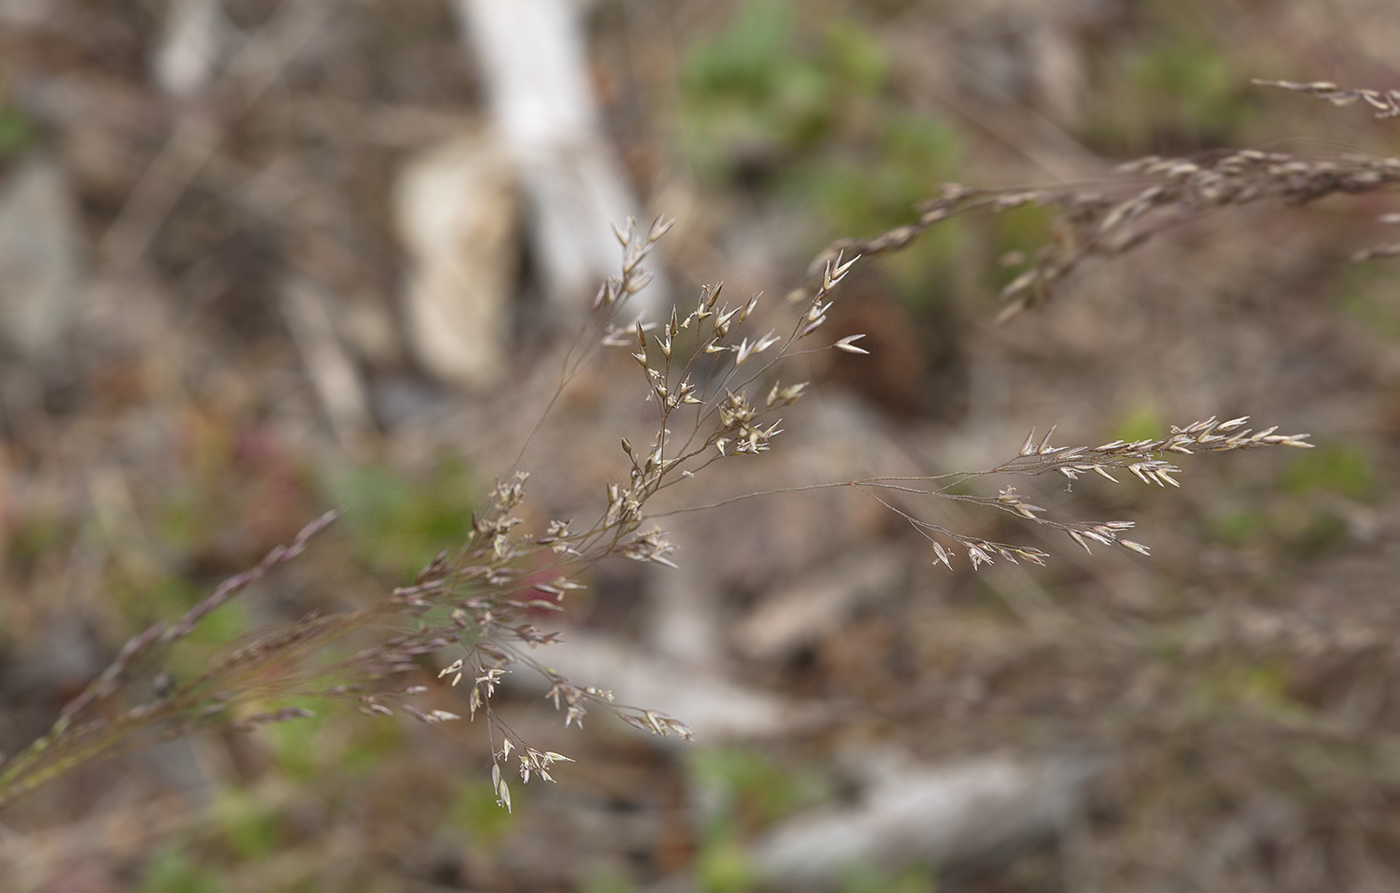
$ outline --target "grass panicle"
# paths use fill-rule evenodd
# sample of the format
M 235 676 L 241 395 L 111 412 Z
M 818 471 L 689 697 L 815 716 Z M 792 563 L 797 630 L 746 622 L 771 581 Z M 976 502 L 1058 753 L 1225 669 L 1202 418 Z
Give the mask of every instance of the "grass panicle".
M 993 190 L 972 189 L 956 184 L 944 184 L 940 196 L 919 205 L 919 219 L 869 238 L 836 240 L 817 256 L 808 272 L 814 278 L 833 257 L 853 252 L 868 256 L 903 249 L 939 223 L 975 211 L 1003 212 L 1028 205 L 1050 207 L 1056 211 L 1055 238 L 1029 258 L 1011 256 L 1004 259 L 1010 267 L 1022 263 L 1026 268 L 1000 291 L 1003 307 L 997 320 L 1004 323 L 1053 296 L 1053 287 L 1089 258 L 1113 258 L 1126 254 L 1163 232 L 1221 209 L 1272 200 L 1293 207 L 1335 194 L 1356 195 L 1384 190 L 1400 183 L 1400 158 L 1353 155 L 1319 158 L 1246 149 L 1175 159 L 1150 156 L 1120 165 L 1118 179 L 1103 184 L 1063 187 Z M 1400 253 L 1387 246 L 1357 253 L 1355 261 Z
M 1400 117 L 1400 90 L 1379 90 L 1363 88 L 1344 89 L 1333 83 L 1324 81 L 1307 83 L 1301 83 L 1278 80 L 1255 79 L 1251 82 L 1256 85 L 1307 93 L 1338 106 L 1349 106 L 1361 101 L 1376 110 L 1375 117 L 1381 119 Z
M 598 707 L 651 734 L 691 738 L 691 728 L 659 711 L 615 703 L 612 693 L 568 679 L 532 655 L 560 638 L 530 621 L 539 611 L 558 612 L 593 564 L 610 555 L 675 569 L 673 542 L 656 521 L 677 511 L 651 512 L 650 503 L 661 492 L 749 456 L 770 452 L 783 432 L 782 413 L 809 392 L 810 382 L 782 379 L 786 360 L 822 350 L 864 355 L 859 333 L 831 341 L 820 337 L 839 286 L 861 254 L 898 250 L 934 224 L 974 208 L 1004 209 L 1027 203 L 1056 204 L 1063 214 L 1060 235 L 1005 292 L 1009 311 L 1023 309 L 1088 255 L 1117 255 L 1169 224 L 1219 207 L 1272 197 L 1300 203 L 1333 192 L 1363 192 L 1400 180 L 1400 160 L 1309 162 L 1275 154 L 1240 152 L 1201 162 L 1145 160 L 1129 168 L 1151 183 L 1125 199 L 1075 190 L 984 192 L 951 187 L 924 208 L 920 221 L 872 239 L 838 242 L 817 259 L 814 287 L 786 330 L 751 331 L 761 294 L 729 304 L 720 285 L 705 287 L 687 313 L 675 308 L 664 321 L 626 320 L 627 302 L 652 279 L 645 262 L 672 224 L 659 218 L 643 233 L 631 223 L 615 231 L 623 252 L 619 273 L 601 285 L 592 304 L 595 316 L 565 357 L 558 387 L 544 415 L 598 348 L 626 350 L 636 363 L 645 398 L 654 407 L 655 431 L 644 446 L 621 437 L 623 474 L 600 486 L 601 505 L 591 523 L 552 519 L 540 530 L 528 530 L 519 509 L 530 498 L 520 460 L 498 481 L 484 510 L 472 516 L 469 537 L 455 553 L 441 552 L 411 583 L 352 613 L 308 617 L 243 644 L 183 682 L 174 681 L 160 661 L 210 613 L 298 554 L 336 518 L 328 512 L 250 570 L 230 578 L 171 626 L 157 625 L 131 639 L 108 668 L 62 711 L 51 732 L 0 766 L 0 805 L 98 756 L 217 725 L 246 729 L 308 716 L 306 708 L 286 701 L 311 697 L 340 702 L 371 716 L 403 714 L 429 724 L 460 719 L 459 713 L 416 706 L 427 687 L 396 682 L 430 662 L 441 667 L 437 677 L 464 691 L 466 718 L 483 717 L 491 743 L 493 787 L 501 807 L 511 808 L 510 774 L 553 781 L 553 769 L 569 757 L 531 747 L 491 706 L 504 675 L 519 666 L 548 681 L 548 699 L 572 727 Z M 1001 560 L 1044 564 L 1049 554 L 1036 546 L 989 541 L 916 516 L 895 502 L 928 495 L 981 505 L 1064 533 L 1078 546 L 1115 545 L 1146 555 L 1147 547 L 1123 536 L 1133 521 L 1055 521 L 1007 485 L 993 497 L 951 492 L 954 485 L 982 477 L 1058 474 L 1070 482 L 1090 472 L 1115 481 L 1122 470 L 1146 483 L 1177 486 L 1176 456 L 1274 446 L 1307 447 L 1306 437 L 1245 428 L 1246 417 L 1220 422 L 1211 417 L 1152 440 L 1057 448 L 1032 431 L 1015 457 L 989 470 L 925 478 L 885 478 L 812 484 L 789 491 L 857 485 L 904 518 L 932 544 L 936 562 L 949 566 L 961 550 L 975 568 Z M 113 708 L 144 679 L 154 694 L 133 706 Z M 367 634 L 377 636 L 368 647 L 348 648 Z
M 933 547 L 936 561 L 951 569 L 953 554 L 939 539 L 949 540 L 966 553 L 974 569 L 1002 558 L 1017 564 L 1021 559 L 1042 566 L 1049 554 L 1034 547 L 989 541 L 960 533 L 938 524 L 923 520 L 889 502 L 879 491 L 884 490 L 907 496 L 931 495 L 1004 511 L 1026 521 L 1065 533 L 1075 544 L 1091 552 L 1090 543 L 1117 545 L 1142 555 L 1151 554 L 1148 546 L 1120 535 L 1136 526 L 1134 521 L 1062 521 L 1044 516 L 1047 509 L 1029 502 L 1011 486 L 1003 487 L 995 497 L 951 492 L 953 488 L 973 479 L 997 475 L 1037 476 L 1057 473 L 1069 484 L 1090 472 L 1118 484 L 1112 470 L 1125 470 L 1143 483 L 1180 487 L 1175 477 L 1183 471 L 1165 456 L 1253 449 L 1272 446 L 1311 448 L 1307 434 L 1279 435 L 1275 426 L 1256 431 L 1245 426 L 1248 416 L 1222 422 L 1213 417 L 1182 427 L 1173 426 L 1168 437 L 1130 441 L 1116 440 L 1096 446 L 1054 447 L 1050 442 L 1054 427 L 1038 438 L 1032 429 L 1015 457 L 986 471 L 958 472 L 919 478 L 878 478 L 855 482 L 909 522 Z

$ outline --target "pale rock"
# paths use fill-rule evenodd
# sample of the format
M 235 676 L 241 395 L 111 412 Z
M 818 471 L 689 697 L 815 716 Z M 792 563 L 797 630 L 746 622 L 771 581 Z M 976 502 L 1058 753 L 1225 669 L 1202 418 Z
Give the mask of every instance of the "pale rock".
M 627 219 L 639 217 L 639 205 L 617 152 L 605 137 L 587 61 L 585 9 L 577 0 L 456 0 L 465 37 L 479 63 L 490 101 L 491 116 L 518 167 L 523 192 L 530 206 L 530 236 L 549 297 L 565 313 L 583 307 L 605 277 L 616 275 L 622 256 L 611 226 L 625 227 Z M 636 299 L 632 312 L 654 317 L 671 307 L 669 288 L 657 269 L 657 278 Z M 643 231 L 650 221 L 640 220 Z
M 484 388 L 497 381 L 504 372 L 508 344 L 510 303 L 517 284 L 519 258 L 516 171 L 502 144 L 487 132 L 461 135 L 408 160 L 398 177 L 394 197 L 395 224 L 412 260 L 404 297 L 408 340 L 421 366 L 443 381 L 468 388 Z
M 77 310 L 77 298 L 84 267 L 83 236 L 70 183 L 63 169 L 45 156 L 33 156 L 18 165 L 0 191 L 0 283 L 0 337 L 32 364 L 54 358 Z
M 789 700 L 728 677 L 716 662 L 698 666 L 663 653 L 645 651 L 616 639 L 574 631 L 539 655 L 540 660 L 575 684 L 612 691 L 618 704 L 657 710 L 683 722 L 695 732 L 696 740 L 711 745 L 727 741 L 760 739 L 791 732 L 819 719 L 816 708 Z M 536 675 L 520 667 L 508 679 L 511 683 L 544 687 Z M 603 707 L 593 707 L 589 716 L 605 714 Z
M 162 91 L 172 96 L 187 97 L 197 94 L 215 78 L 231 44 L 232 28 L 223 16 L 219 0 L 172 0 L 167 9 L 164 29 L 160 40 L 156 46 L 152 64 L 154 82 Z
M 848 873 L 865 867 L 894 872 L 911 864 L 943 865 L 979 858 L 1060 832 L 1074 818 L 1086 782 L 1100 769 L 1100 761 L 1077 755 L 1028 762 L 1006 757 L 988 757 L 939 765 L 921 764 L 901 755 L 873 754 L 870 759 L 879 765 L 861 801 L 792 818 L 757 843 L 750 852 L 755 878 L 773 886 L 804 890 L 837 888 Z

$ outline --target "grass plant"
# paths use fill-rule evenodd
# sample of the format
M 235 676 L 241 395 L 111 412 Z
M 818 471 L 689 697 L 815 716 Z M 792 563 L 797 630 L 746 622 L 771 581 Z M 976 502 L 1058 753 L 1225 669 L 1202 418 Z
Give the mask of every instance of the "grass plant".
M 858 334 L 831 340 L 823 328 L 843 280 L 860 256 L 901 250 L 942 221 L 976 210 L 1001 211 L 1033 203 L 1055 210 L 1055 239 L 1024 262 L 1026 269 L 1003 290 L 1003 322 L 1040 303 L 1087 258 L 1116 258 L 1172 226 L 1233 206 L 1266 201 L 1298 206 L 1328 195 L 1375 192 L 1400 182 L 1400 159 L 1351 157 L 1314 159 L 1244 149 L 1188 159 L 1145 158 L 1123 167 L 1124 177 L 1107 186 L 985 191 L 951 185 L 921 207 L 918 220 L 873 237 L 838 241 L 815 258 L 798 313 L 785 330 L 752 331 L 758 296 L 729 305 L 719 284 L 702 290 L 695 303 L 657 322 L 631 319 L 627 300 L 647 286 L 650 255 L 671 224 L 659 219 L 647 230 L 619 229 L 622 266 L 597 292 L 591 320 L 565 356 L 554 402 L 601 349 L 624 349 L 637 364 L 655 415 L 654 435 L 643 445 L 622 438 L 623 474 L 599 483 L 598 514 L 584 523 L 557 518 L 534 530 L 522 520 L 529 473 L 519 466 L 505 470 L 460 549 L 442 552 L 412 581 L 356 612 L 309 616 L 236 646 L 189 679 L 174 680 L 162 660 L 213 611 L 304 551 L 337 515 L 322 515 L 252 568 L 229 579 L 174 623 L 158 623 L 130 640 L 107 669 L 63 709 L 48 734 L 0 763 L 0 806 L 96 758 L 211 727 L 248 728 L 305 717 L 307 696 L 347 704 L 369 715 L 403 714 L 430 724 L 461 718 L 458 714 L 416 706 L 424 687 L 393 683 L 430 662 L 452 686 L 465 687 L 466 717 L 482 717 L 493 748 L 492 787 L 501 806 L 511 807 L 510 776 L 550 779 L 563 754 L 533 748 L 492 709 L 502 676 L 517 666 L 542 675 L 550 685 L 548 697 L 571 727 L 598 707 L 653 735 L 692 736 L 684 721 L 653 710 L 616 703 L 610 693 L 564 677 L 533 654 L 559 638 L 530 622 L 536 611 L 559 611 L 593 565 L 610 556 L 674 568 L 674 547 L 651 505 L 656 496 L 698 476 L 724 475 L 726 466 L 781 447 L 782 413 L 803 397 L 811 383 L 787 378 L 788 360 L 816 351 L 865 353 Z M 950 567 L 964 555 L 974 568 L 1001 561 L 1043 564 L 1051 555 L 1030 544 L 992 541 L 957 531 L 938 519 L 935 500 L 950 499 L 1009 514 L 1029 525 L 1056 530 L 1080 547 L 1117 546 L 1147 556 L 1149 547 L 1125 536 L 1134 521 L 1057 519 L 1007 485 L 983 496 L 966 492 L 968 482 L 1051 474 L 1071 481 L 1092 473 L 1116 482 L 1123 472 L 1146 484 L 1176 488 L 1180 457 L 1198 453 L 1309 446 L 1307 436 L 1247 427 L 1247 416 L 1220 421 L 1212 416 L 1146 439 L 1053 447 L 1050 433 L 1030 432 L 1014 456 L 987 469 L 919 478 L 887 477 L 817 483 L 789 489 L 857 487 L 901 516 L 929 542 L 934 563 Z M 1394 116 L 1394 94 L 1281 83 L 1337 103 L 1363 101 Z M 342 650 L 368 632 L 379 637 L 366 647 Z M 702 512 L 716 502 L 681 509 Z

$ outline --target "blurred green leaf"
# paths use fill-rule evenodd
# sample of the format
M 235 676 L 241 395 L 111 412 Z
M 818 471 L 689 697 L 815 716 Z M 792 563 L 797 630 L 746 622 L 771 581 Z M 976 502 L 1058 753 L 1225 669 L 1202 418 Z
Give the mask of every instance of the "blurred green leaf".
M 0 158 L 16 155 L 27 149 L 38 140 L 39 130 L 33 119 L 22 111 L 12 108 L 2 108 L 0 112 Z
M 694 871 L 699 888 L 706 893 L 741 893 L 754 889 L 756 883 L 747 856 L 735 841 L 728 840 L 710 842 L 703 846 L 697 857 Z
M 342 769 L 353 775 L 370 775 L 390 757 L 405 746 L 405 733 L 403 721 L 389 717 L 374 717 L 354 724 L 349 731 L 350 736 L 341 749 L 338 762 Z
M 169 849 L 156 855 L 147 861 L 139 888 L 140 893 L 222 893 L 226 888 L 215 871 L 203 868 L 193 862 L 182 851 Z
M 39 510 L 33 510 L 12 519 L 5 532 L 4 547 L 4 564 L 11 573 L 27 573 L 46 555 L 59 551 L 71 543 L 74 535 L 71 525 L 64 523 L 56 513 Z
M 632 893 L 636 887 L 610 869 L 604 868 L 590 872 L 581 889 L 581 893 Z
M 1136 87 L 1141 100 L 1159 115 L 1160 125 L 1207 133 L 1228 132 L 1240 110 L 1237 98 L 1242 90 L 1242 82 L 1229 71 L 1223 50 L 1188 39 L 1168 43 L 1139 58 L 1133 72 Z
M 1295 494 L 1304 494 L 1320 490 L 1330 491 L 1357 501 L 1371 501 L 1376 494 L 1376 480 L 1373 465 L 1365 453 L 1358 447 L 1342 445 L 1321 447 L 1303 452 L 1295 458 L 1284 474 L 1282 484 L 1285 491 Z
M 914 865 L 897 872 L 892 872 L 869 866 L 861 866 L 847 873 L 839 886 L 840 893 L 932 893 L 939 887 L 936 874 L 931 867 L 924 865 Z
M 1369 333 L 1393 341 L 1400 341 L 1400 303 L 1395 300 L 1393 273 L 1382 263 L 1348 264 L 1340 273 L 1336 292 L 1339 296 L 1337 302 L 1342 312 L 1363 324 Z
M 908 113 L 906 101 L 892 95 L 889 57 L 879 38 L 855 16 L 829 22 L 817 36 L 804 30 L 799 5 L 781 0 L 758 0 L 742 5 L 728 27 L 692 48 L 683 67 L 682 99 L 678 120 L 690 160 L 702 178 L 723 180 L 743 176 L 747 185 L 797 209 L 818 223 L 812 238 L 821 242 L 838 235 L 871 236 L 914 220 L 918 203 L 936 192 L 940 183 L 957 179 L 965 144 L 956 129 L 940 119 Z M 938 280 L 963 243 L 961 222 L 935 228 L 904 251 L 881 259 L 881 266 L 893 280 L 899 296 L 917 307 L 940 303 Z
M 800 807 L 821 801 L 828 793 L 825 785 L 817 776 L 777 765 L 762 753 L 749 749 L 735 747 L 698 749 L 690 756 L 689 767 L 694 783 L 706 791 L 713 808 L 703 831 L 709 837 L 721 838 L 768 824 Z
M 501 808 L 497 802 L 497 795 L 484 773 L 480 776 L 468 775 L 459 781 L 446 819 L 451 826 L 464 832 L 473 840 L 486 845 L 501 839 L 513 825 L 513 813 Z
M 225 788 L 219 792 L 215 808 L 221 830 L 226 841 L 242 858 L 251 860 L 265 858 L 277 851 L 280 844 L 280 824 L 277 812 L 255 802 L 243 791 L 231 788 Z
M 1155 405 L 1149 399 L 1138 403 L 1115 423 L 1110 439 L 1129 441 L 1161 438 L 1169 431 L 1168 424 L 1163 418 Z
M 326 723 L 326 704 L 307 698 L 299 705 L 313 711 L 312 717 L 270 724 L 265 729 L 270 742 L 274 762 L 281 771 L 293 780 L 306 782 L 316 777 L 328 763 L 323 752 L 322 730 Z M 290 699 L 288 703 L 296 704 L 298 699 Z
M 1225 513 L 1211 520 L 1209 524 L 1209 533 L 1214 539 L 1233 546 L 1240 546 L 1249 541 L 1268 533 L 1271 527 L 1269 516 L 1263 512 L 1254 510 L 1241 510 Z
M 734 22 L 716 37 L 695 47 L 687 58 L 682 71 L 682 86 L 693 95 L 737 95 L 756 103 L 768 100 L 776 70 L 789 63 L 795 52 L 791 40 L 792 23 L 787 4 L 778 0 L 759 0 L 741 5 Z
M 344 510 L 346 523 L 355 534 L 364 555 L 376 570 L 397 575 L 409 575 L 424 567 L 439 550 L 459 546 L 470 535 L 471 507 L 475 498 L 474 486 L 463 464 L 453 460 L 442 462 L 430 480 L 422 483 L 413 482 L 377 466 L 363 465 L 353 467 L 334 477 L 329 484 L 332 500 Z
M 825 29 L 826 47 L 825 57 L 830 61 L 832 70 L 849 89 L 872 96 L 884 89 L 888 81 L 890 67 L 886 51 L 877 38 L 854 21 L 844 19 L 830 22 Z
M 1093 97 L 1086 139 L 1107 154 L 1133 157 L 1151 153 L 1191 151 L 1235 142 L 1256 114 L 1259 93 L 1250 84 L 1249 61 L 1213 42 L 1213 34 L 1188 17 L 1173 16 L 1167 6 L 1144 15 L 1142 43 L 1119 43 L 1121 55 L 1113 61 L 1113 76 L 1108 79 L 1107 88 Z

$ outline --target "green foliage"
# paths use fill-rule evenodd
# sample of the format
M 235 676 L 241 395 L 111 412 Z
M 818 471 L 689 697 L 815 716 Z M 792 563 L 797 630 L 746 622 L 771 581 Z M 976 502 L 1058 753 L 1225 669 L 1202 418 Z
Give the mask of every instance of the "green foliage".
M 158 565 L 144 563 L 138 569 L 130 566 L 117 569 L 109 575 L 108 587 L 113 601 L 123 615 L 130 618 L 134 628 L 143 628 L 153 623 L 179 617 L 208 595 L 208 582 L 176 574 L 164 574 Z M 233 599 L 208 614 L 189 636 L 174 644 L 167 657 L 165 668 L 178 679 L 187 678 L 201 670 L 213 652 L 239 640 L 250 632 L 252 625 L 247 604 Z
M 324 738 L 321 732 L 327 721 L 324 709 L 310 717 L 288 722 L 275 723 L 268 726 L 266 732 L 271 745 L 273 760 L 278 769 L 291 779 L 305 783 L 314 779 L 327 764 L 322 748 Z M 311 700 L 307 698 L 307 706 L 311 707 Z
M 251 628 L 248 603 L 231 600 L 207 615 L 184 641 L 202 648 L 206 657 L 209 649 L 226 646 L 248 634 Z M 159 599 L 167 599 L 172 606 L 179 606 L 180 611 L 186 610 L 208 594 L 207 588 L 199 588 L 185 578 L 170 577 L 152 589 Z M 178 616 L 177 610 L 163 613 L 164 617 Z
M 204 532 L 209 525 L 212 512 L 202 512 L 192 486 L 185 482 L 183 486 L 177 485 L 163 502 L 157 521 L 160 540 L 171 549 L 185 554 L 194 548 L 197 542 L 204 538 Z
M 5 531 L 3 560 L 6 568 L 13 573 L 28 573 L 46 555 L 59 551 L 72 539 L 72 530 L 53 512 L 33 511 L 15 518 Z
M 689 762 L 692 778 L 713 805 L 706 822 L 705 835 L 723 836 L 736 832 L 746 832 L 770 823 L 799 808 L 819 801 L 827 795 L 826 788 L 816 776 L 807 775 L 779 765 L 758 751 L 735 747 L 696 750 Z
M 272 724 L 266 727 L 274 762 L 281 772 L 293 779 L 308 782 L 325 773 L 328 767 L 336 767 L 344 775 L 359 776 L 370 775 L 403 747 L 405 733 L 402 724 L 393 718 L 375 717 L 368 721 L 356 719 L 342 722 L 344 711 L 329 708 L 325 702 L 312 697 L 278 699 L 277 706 L 299 706 L 312 712 L 311 717 Z
M 385 717 L 377 717 L 371 722 L 355 722 L 344 730 L 347 736 L 340 747 L 337 762 L 345 772 L 358 776 L 370 776 L 395 754 L 402 751 L 405 741 L 405 730 L 402 720 Z
M 1320 491 L 1329 491 L 1357 501 L 1370 502 L 1376 494 L 1376 481 L 1373 466 L 1367 455 L 1358 447 L 1343 445 L 1330 445 L 1302 453 L 1293 460 L 1282 479 L 1282 487 L 1287 492 L 1300 495 Z
M 915 205 L 955 172 L 964 147 L 956 131 L 944 122 L 904 111 L 908 104 L 891 95 L 888 59 L 876 38 L 856 20 L 844 19 L 829 23 L 820 35 L 805 32 L 796 23 L 792 4 L 778 0 L 759 0 L 743 5 L 729 28 L 691 50 L 684 67 L 680 121 L 684 145 L 702 178 L 726 180 L 756 168 L 775 198 L 819 212 L 828 232 L 815 235 L 822 240 L 832 233 L 871 234 L 910 221 Z M 948 259 L 959 246 L 958 227 L 945 226 L 888 263 L 905 293 L 917 292 L 929 269 Z
M 752 888 L 754 882 L 741 843 L 743 839 L 788 814 L 826 798 L 829 792 L 820 778 L 778 764 L 758 751 L 735 747 L 697 750 L 688 761 L 692 781 L 707 807 L 700 826 L 700 851 L 697 855 L 695 872 L 702 889 L 710 893 L 734 893 Z
M 1271 529 L 1270 517 L 1266 512 L 1255 510 L 1238 510 L 1224 513 L 1212 519 L 1209 524 L 1209 535 L 1218 541 L 1237 547 L 1268 535 Z
M 890 872 L 867 866 L 851 871 L 844 877 L 839 889 L 843 893 L 934 893 L 938 887 L 936 874 L 930 866 L 915 865 L 898 872 Z
M 471 506 L 478 494 L 464 464 L 455 460 L 443 460 L 428 482 L 413 482 L 374 465 L 358 465 L 350 468 L 333 477 L 328 486 L 334 503 L 342 507 L 348 525 L 354 532 L 361 553 L 375 571 L 402 577 L 413 574 L 426 565 L 439 550 L 458 546 L 471 533 Z
M 1347 532 L 1347 526 L 1344 520 L 1331 512 L 1320 510 L 1294 515 L 1297 522 L 1292 528 L 1286 530 L 1287 539 L 1293 554 L 1301 558 L 1311 558 L 1341 540 Z
M 202 670 L 213 653 L 243 639 L 252 629 L 248 603 L 231 599 L 206 616 L 190 635 L 172 646 L 164 668 L 178 680 L 189 678 Z M 141 590 L 132 586 L 123 591 L 119 602 L 128 616 L 141 617 L 141 624 L 180 616 L 208 594 L 207 587 L 202 588 L 187 578 L 169 575 Z
M 998 213 L 987 219 L 985 225 L 989 227 L 993 258 L 1003 264 L 988 264 L 982 272 L 987 277 L 991 287 L 998 292 L 1022 272 L 1026 261 L 1034 257 L 1050 236 L 1056 212 L 1051 207 L 1027 203 Z M 1003 259 L 1016 259 L 1016 263 L 1007 263 Z
M 221 893 L 226 889 L 215 871 L 198 866 L 179 850 L 169 849 L 157 855 L 148 861 L 138 890 L 142 893 Z
M 892 110 L 884 116 L 872 137 L 855 145 L 833 145 L 829 151 L 792 168 L 776 180 L 779 194 L 793 203 L 807 203 L 821 214 L 832 232 L 871 234 L 900 226 L 914 218 L 916 205 L 956 171 L 963 146 L 955 131 L 939 120 Z M 894 279 L 901 296 L 916 305 L 929 302 L 929 277 L 938 275 L 966 242 L 962 226 L 959 222 L 934 230 L 905 251 L 881 259 L 882 268 Z
M 497 794 L 488 780 L 477 776 L 467 776 L 458 780 L 447 816 L 447 824 L 462 832 L 471 840 L 484 845 L 488 845 L 503 838 L 513 825 L 513 812 L 500 808 L 497 802 Z
M 1269 510 L 1242 510 L 1228 512 L 1212 519 L 1208 526 L 1209 535 L 1216 540 L 1234 547 L 1253 546 L 1268 549 L 1277 554 L 1303 559 L 1311 558 L 1340 539 L 1346 532 L 1345 521 L 1323 507 L 1309 506 L 1306 500 L 1294 497 L 1277 501 Z
M 255 860 L 269 857 L 279 851 L 281 835 L 279 810 L 255 802 L 246 792 L 231 788 L 225 788 L 219 792 L 214 810 L 225 842 L 244 860 Z
M 601 869 L 590 873 L 581 888 L 581 893 L 631 893 L 636 887 L 610 869 Z
M 1337 288 L 1337 303 L 1341 311 L 1364 326 L 1369 333 L 1380 336 L 1390 341 L 1400 341 L 1400 302 L 1396 301 L 1393 275 L 1384 263 L 1350 264 L 1339 273 Z
M 1246 710 L 1277 721 L 1306 720 L 1311 709 L 1290 695 L 1287 666 L 1281 658 L 1268 658 L 1251 662 L 1222 661 L 1219 666 L 1206 666 L 1195 681 L 1192 695 L 1187 702 L 1199 716 L 1206 717 Z
M 1255 115 L 1257 92 L 1250 89 L 1249 61 L 1217 44 L 1208 28 L 1172 15 L 1170 9 L 1148 12 L 1143 25 L 1144 42 L 1113 62 L 1114 70 L 1103 78 L 1108 88 L 1099 94 L 1089 116 L 1088 140 L 1112 155 L 1134 156 L 1156 152 L 1192 151 L 1235 142 Z
M 20 154 L 29 148 L 38 140 L 39 132 L 36 122 L 28 115 L 16 108 L 0 108 L 0 160 Z
M 855 22 L 847 19 L 838 19 L 827 24 L 824 31 L 824 54 L 832 72 L 844 80 L 850 89 L 860 94 L 875 95 L 886 87 L 889 79 L 889 64 L 886 51 L 875 36 Z
M 695 877 L 699 887 L 705 893 L 744 893 L 755 888 L 755 881 L 746 856 L 735 840 L 723 839 L 706 842 L 697 855 L 694 870 Z
M 1347 525 L 1328 501 L 1314 498 L 1316 494 L 1330 493 L 1361 502 L 1371 502 L 1376 488 L 1374 468 L 1365 453 L 1355 447 L 1328 445 L 1300 454 L 1283 473 L 1278 488 L 1284 495 L 1267 508 L 1230 511 L 1211 519 L 1208 532 L 1214 539 L 1237 547 L 1247 545 L 1261 546 L 1298 558 L 1311 558 L 1346 535 Z
M 888 116 L 880 125 L 872 140 L 874 157 L 856 157 L 855 153 L 832 151 L 784 175 L 779 181 L 782 191 L 795 201 L 803 198 L 822 210 L 835 228 L 848 227 L 851 233 L 875 233 L 906 223 L 912 218 L 914 205 L 933 191 L 940 172 L 951 172 L 961 147 L 954 132 L 939 121 L 899 112 Z
M 1134 88 L 1156 129 L 1169 129 L 1201 134 L 1228 132 L 1239 109 L 1242 82 L 1228 70 L 1224 54 L 1219 49 L 1191 39 L 1168 42 L 1136 60 L 1131 72 Z
M 1109 439 L 1132 441 L 1157 438 L 1168 426 L 1160 413 L 1150 400 L 1144 400 L 1136 404 L 1124 415 L 1116 421 Z
M 848 35 L 819 48 L 806 47 L 795 32 L 790 6 L 781 0 L 763 0 L 743 5 L 732 25 L 713 39 L 694 48 L 684 64 L 681 85 L 685 101 L 683 124 L 692 156 L 701 170 L 715 177 L 729 173 L 727 154 L 739 150 L 784 156 L 807 149 L 828 136 L 836 125 L 843 101 L 850 91 L 861 92 L 884 82 L 883 57 L 878 45 L 864 46 L 859 39 Z

